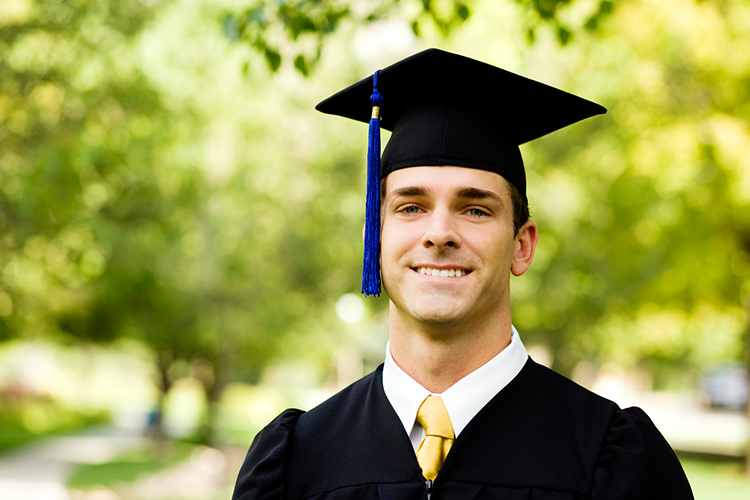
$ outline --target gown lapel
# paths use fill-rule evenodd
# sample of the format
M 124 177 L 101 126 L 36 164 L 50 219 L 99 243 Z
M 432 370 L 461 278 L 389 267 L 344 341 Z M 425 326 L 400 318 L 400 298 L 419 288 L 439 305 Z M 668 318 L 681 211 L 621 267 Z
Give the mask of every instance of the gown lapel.
M 440 472 L 444 480 L 490 485 L 502 488 L 543 488 L 582 493 L 590 491 L 596 459 L 604 438 L 614 405 L 596 404 L 586 392 L 560 376 L 529 359 L 517 377 L 495 396 L 469 423 L 456 440 Z
M 288 481 L 288 493 L 291 498 L 304 498 L 336 489 L 378 483 L 378 492 L 382 499 L 413 498 L 412 494 L 405 497 L 401 488 L 423 488 L 420 469 L 410 441 L 397 415 L 388 401 L 382 386 L 382 366 L 375 371 L 321 405 L 300 417 L 296 425 L 294 442 L 289 465 L 295 476 Z M 397 483 L 412 483 L 417 486 L 398 486 Z

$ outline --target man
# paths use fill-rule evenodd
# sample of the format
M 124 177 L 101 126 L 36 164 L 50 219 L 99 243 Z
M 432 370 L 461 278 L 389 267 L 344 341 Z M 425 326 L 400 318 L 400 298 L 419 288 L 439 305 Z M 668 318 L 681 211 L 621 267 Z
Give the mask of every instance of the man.
M 390 300 L 389 341 L 383 366 L 309 412 L 287 410 L 257 435 L 238 477 L 234 499 L 365 499 L 457 499 L 691 499 L 692 493 L 678 460 L 662 436 L 639 408 L 622 409 L 530 360 L 511 322 L 509 275 L 522 275 L 531 265 L 538 237 L 536 224 L 528 218 L 524 169 L 517 145 L 606 110 L 594 103 L 474 60 L 432 49 L 407 58 L 319 103 L 318 110 L 371 123 L 364 292 L 378 294 L 380 275 Z M 393 132 L 379 166 L 379 129 L 380 124 Z

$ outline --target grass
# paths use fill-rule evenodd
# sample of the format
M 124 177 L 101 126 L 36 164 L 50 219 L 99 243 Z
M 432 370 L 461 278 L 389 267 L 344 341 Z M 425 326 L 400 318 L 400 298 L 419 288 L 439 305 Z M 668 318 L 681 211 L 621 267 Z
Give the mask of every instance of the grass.
M 95 424 L 103 423 L 109 420 L 108 416 L 102 412 L 89 412 L 67 407 L 49 398 L 30 396 L 25 397 L 5 398 L 0 397 L 0 453 L 47 436 L 73 432 Z
M 69 477 L 67 483 L 68 487 L 75 489 L 86 489 L 96 487 L 110 487 L 124 483 L 131 483 L 144 476 L 156 473 L 166 468 L 171 467 L 187 459 L 195 448 L 195 445 L 185 442 L 165 442 L 164 447 L 145 446 L 120 455 L 115 460 L 100 464 L 88 464 L 77 467 Z
M 44 436 L 37 433 L 32 432 L 25 427 L 21 425 L 13 423 L 3 423 L 0 427 L 0 452 L 2 452 L 16 447 L 22 444 L 31 442 Z
M 15 422 L 0 422 L 0 454 L 7 452 L 19 446 L 31 443 L 47 437 L 62 435 L 69 435 L 77 433 L 90 426 L 100 424 L 106 422 L 105 417 L 86 419 L 71 425 L 63 427 L 61 426 L 49 428 L 41 431 L 31 431 L 25 426 Z
M 744 472 L 744 463 L 740 460 L 700 460 L 696 458 L 687 458 L 681 457 L 681 462 L 691 484 L 696 500 L 746 500 L 750 498 L 750 477 Z
M 109 463 L 88 465 L 82 467 L 76 470 L 68 482 L 68 486 L 78 489 L 84 489 L 96 486 L 111 486 L 120 483 L 127 483 L 132 482 L 144 475 L 157 472 L 164 467 L 163 463 L 152 460 L 137 461 L 131 460 L 116 460 Z

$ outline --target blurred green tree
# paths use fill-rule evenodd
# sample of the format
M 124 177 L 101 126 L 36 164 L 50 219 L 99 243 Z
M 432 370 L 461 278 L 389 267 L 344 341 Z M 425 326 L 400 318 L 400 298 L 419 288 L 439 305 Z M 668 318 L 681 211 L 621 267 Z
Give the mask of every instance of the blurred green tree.
M 750 65 L 741 17 L 747 14 L 746 4 L 679 1 L 669 11 L 680 16 L 665 15 L 655 3 L 645 2 L 621 5 L 585 53 L 565 52 L 557 63 L 570 68 L 570 85 L 586 95 L 593 95 L 610 107 L 609 115 L 552 136 L 531 148 L 530 199 L 543 232 L 540 256 L 527 282 L 518 281 L 519 295 L 514 318 L 522 329 L 540 333 L 536 338 L 552 344 L 558 369 L 570 373 L 580 358 L 616 362 L 629 368 L 640 366 L 656 376 L 656 386 L 667 386 L 675 377 L 726 359 L 741 359 L 747 314 L 750 270 L 750 193 L 748 181 L 750 166 L 744 156 L 750 142 L 750 109 L 747 104 Z
M 0 261 L 4 270 L 0 296 L 2 337 L 48 338 L 65 341 L 109 341 L 124 335 L 134 336 L 157 348 L 161 359 L 193 355 L 199 348 L 194 341 L 196 298 L 176 289 L 158 263 L 174 252 L 174 241 L 180 228 L 171 222 L 177 206 L 196 212 L 202 197 L 194 170 L 155 165 L 159 152 L 178 136 L 171 130 L 175 120 L 137 66 L 131 41 L 153 16 L 153 9 L 140 2 L 114 0 L 69 2 L 11 2 L 0 16 L 0 107 L 0 168 L 2 184 Z M 170 173 L 179 175 L 184 188 L 169 193 L 160 184 Z M 172 333 L 177 329 L 186 332 L 178 343 Z
M 152 346 L 162 396 L 180 373 L 171 368 L 186 360 L 214 402 L 225 382 L 240 377 L 255 380 L 280 349 L 317 353 L 328 352 L 293 328 L 295 324 L 310 326 L 312 313 L 335 299 L 334 294 L 356 280 L 356 260 L 349 240 L 358 240 L 358 214 L 344 193 L 358 181 L 359 170 L 352 161 L 320 162 L 317 168 L 325 181 L 312 183 L 305 161 L 270 176 L 266 157 L 258 153 L 234 163 L 234 152 L 258 150 L 276 128 L 276 121 L 249 116 L 238 126 L 223 120 L 196 95 L 205 89 L 158 85 L 158 76 L 144 74 L 142 39 L 148 26 L 165 16 L 182 15 L 182 25 L 210 29 L 215 21 L 203 18 L 199 7 L 178 15 L 179 5 L 158 6 L 127 0 L 33 3 L 19 0 L 0 15 L 0 184 L 3 193 L 0 199 L 0 334 L 3 338 L 41 338 L 59 342 L 111 342 L 126 336 Z M 198 82 L 201 68 L 189 66 L 187 78 Z M 315 246 L 320 226 L 332 237 Z
M 263 0 L 249 0 L 247 8 L 226 13 L 223 19 L 224 32 L 230 40 L 246 43 L 263 54 L 270 68 L 275 72 L 285 59 L 292 60 L 295 68 L 306 76 L 320 59 L 325 41 L 331 35 L 344 23 L 362 25 L 391 17 L 398 17 L 407 21 L 416 36 L 421 36 L 423 32 L 435 30 L 445 37 L 470 18 L 474 0 L 361 0 L 355 3 L 339 0 L 295 0 L 283 2 L 275 2 Z M 551 26 L 555 31 L 559 43 L 566 46 L 576 31 L 593 30 L 612 12 L 614 2 L 610 0 L 595 0 L 593 7 L 585 18 L 564 20 L 559 12 L 574 4 L 583 4 L 582 0 L 514 0 L 519 4 L 526 7 L 528 13 L 523 20 L 527 41 L 534 43 L 539 26 Z
M 189 105 L 169 106 L 138 66 L 135 42 L 142 28 L 155 17 L 156 9 L 140 2 L 116 1 L 14 3 L 14 9 L 2 13 L 0 36 L 0 130 L 2 183 L 0 261 L 3 271 L 0 292 L 0 334 L 4 337 L 45 338 L 57 341 L 111 341 L 124 336 L 135 338 L 153 347 L 162 389 L 167 392 L 172 381 L 169 369 L 175 361 L 199 358 L 226 369 L 225 378 L 235 378 L 232 368 L 220 360 L 241 352 L 246 355 L 245 371 L 257 377 L 281 335 L 238 335 L 252 319 L 273 332 L 282 331 L 296 318 L 294 310 L 278 310 L 280 290 L 268 293 L 254 275 L 245 284 L 229 289 L 221 274 L 232 280 L 250 271 L 248 262 L 237 262 L 237 255 L 219 256 L 212 246 L 213 221 L 208 206 L 212 192 L 206 184 L 199 158 L 174 158 L 179 144 L 190 144 L 205 132 Z M 210 395 L 214 393 L 215 375 L 202 376 Z M 284 279 L 269 277 L 266 288 L 284 286 Z M 242 316 L 236 324 L 226 317 L 239 310 Z M 253 265 L 267 265 L 261 257 Z M 249 292 L 265 299 L 254 301 Z

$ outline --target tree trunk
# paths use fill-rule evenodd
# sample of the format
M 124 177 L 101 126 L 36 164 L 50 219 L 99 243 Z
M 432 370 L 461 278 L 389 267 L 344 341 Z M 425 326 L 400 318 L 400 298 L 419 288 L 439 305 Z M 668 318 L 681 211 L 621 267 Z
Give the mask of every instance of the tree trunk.
M 157 382 L 159 391 L 157 404 L 149 415 L 145 433 L 145 435 L 151 439 L 158 456 L 165 454 L 167 439 L 163 420 L 164 412 L 164 405 L 167 394 L 172 384 L 168 372 L 172 362 L 172 355 L 168 352 L 157 352 L 157 370 L 159 378 Z
M 745 346 L 746 350 L 745 355 L 745 364 L 748 378 L 748 382 L 750 385 L 750 323 L 745 332 Z M 750 436 L 748 436 L 748 440 L 746 444 L 745 455 L 745 470 L 747 475 L 750 476 Z M 750 424 L 750 394 L 746 406 L 746 418 L 749 426 Z M 750 305 L 748 305 L 748 313 L 750 316 Z

